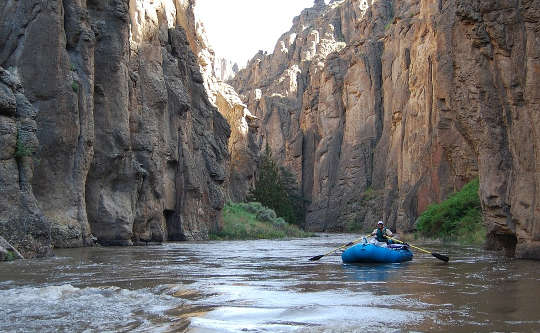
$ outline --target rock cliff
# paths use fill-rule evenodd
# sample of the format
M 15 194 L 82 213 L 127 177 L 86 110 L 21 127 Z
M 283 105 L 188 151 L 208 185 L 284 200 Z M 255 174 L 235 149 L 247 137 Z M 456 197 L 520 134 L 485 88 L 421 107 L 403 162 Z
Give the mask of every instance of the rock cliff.
M 120 0 L 75 0 L 27 1 L 5 0 L 0 5 L 0 61 L 1 71 L 0 86 L 1 162 L 0 235 L 22 252 L 45 254 L 50 247 L 72 247 L 92 244 L 96 240 L 102 244 L 125 245 L 167 240 L 206 239 L 209 230 L 219 225 L 219 212 L 224 205 L 229 155 L 227 149 L 230 127 L 209 99 L 194 47 L 198 42 L 191 0 L 136 1 Z
M 208 43 L 203 25 L 194 17 L 184 21 L 186 31 L 192 31 L 194 36 L 190 40 L 191 48 L 197 55 L 207 94 L 211 102 L 226 119 L 230 126 L 231 132 L 227 147 L 229 152 L 229 160 L 225 184 L 227 200 L 238 201 L 244 200 L 253 182 L 253 176 L 257 168 L 259 148 L 256 142 L 259 124 L 258 118 L 254 116 L 240 98 L 235 90 L 223 80 L 233 78 L 238 70 L 236 64 L 216 56 L 212 48 Z
M 491 0 L 335 0 L 326 5 L 320 0 L 295 18 L 292 28 L 279 39 L 272 54 L 259 53 L 230 82 L 247 106 L 261 121 L 257 143 L 260 147 L 269 144 L 275 156 L 296 175 L 308 200 L 306 227 L 312 230 L 342 230 L 351 224 L 370 226 L 381 217 L 392 227 L 402 231 L 413 230 L 417 216 L 431 203 L 441 201 L 475 177 L 480 177 L 480 199 L 492 249 L 504 247 L 509 254 L 522 258 L 540 258 L 540 237 L 539 204 L 536 199 L 540 184 L 538 176 L 538 126 L 540 79 L 538 32 L 540 28 L 540 2 L 532 0 L 495 1 Z
M 311 230 L 340 231 L 351 225 L 368 227 L 381 217 L 396 230 L 413 230 L 417 216 L 431 203 L 442 200 L 475 177 L 480 177 L 480 197 L 490 245 L 521 258 L 540 258 L 540 205 L 535 195 L 540 192 L 538 137 L 540 49 L 537 36 L 540 29 L 540 2 L 533 0 L 334 0 L 327 5 L 319 0 L 295 18 L 291 30 L 280 38 L 272 54 L 258 53 L 241 72 L 215 56 L 204 37 L 204 29 L 194 15 L 195 0 L 3 0 L 0 5 L 0 257 L 49 255 L 52 247 L 74 247 L 94 244 L 126 245 L 168 240 L 205 239 L 209 231 L 219 227 L 219 213 L 226 199 L 243 200 L 252 181 L 259 149 L 268 143 L 276 157 L 295 174 L 308 201 L 306 225 Z
M 51 253 L 51 223 L 43 214 L 34 195 L 32 184 L 35 166 L 35 151 L 39 145 L 36 133 L 37 126 L 36 121 L 37 110 L 33 107 L 26 97 L 22 85 L 17 77 L 0 66 L 0 194 L 0 256 L 0 261 L 8 259 L 10 251 L 18 254 L 17 248 L 25 257 L 44 256 Z

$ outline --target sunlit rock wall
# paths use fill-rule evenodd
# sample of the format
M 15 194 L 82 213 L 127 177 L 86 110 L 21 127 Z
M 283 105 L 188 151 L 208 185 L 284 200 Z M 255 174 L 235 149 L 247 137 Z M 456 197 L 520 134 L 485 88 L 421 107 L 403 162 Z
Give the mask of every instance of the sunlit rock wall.
M 238 70 L 238 66 L 225 59 L 218 56 L 208 42 L 203 24 L 197 18 L 197 9 L 191 1 L 191 18 L 183 21 L 184 29 L 193 33 L 193 37 L 189 39 L 192 50 L 197 55 L 206 90 L 211 102 L 226 119 L 230 126 L 231 132 L 228 144 L 228 149 L 230 157 L 227 167 L 227 175 L 225 183 L 227 200 L 238 201 L 244 201 L 253 183 L 253 176 L 257 167 L 259 148 L 256 142 L 259 124 L 258 118 L 254 116 L 240 98 L 234 89 L 224 80 L 234 78 Z
M 505 247 L 509 254 L 525 258 L 540 258 L 540 232 L 535 195 L 538 191 L 536 117 L 538 113 L 538 35 L 540 8 L 539 1 L 433 0 L 341 0 L 325 5 L 319 0 L 294 20 L 292 28 L 279 39 L 272 54 L 258 53 L 231 82 L 248 107 L 261 121 L 258 139 L 260 148 L 268 143 L 281 163 L 295 173 L 308 200 L 306 226 L 313 230 L 342 230 L 351 224 L 369 229 L 377 219 L 382 218 L 392 227 L 401 231 L 414 230 L 416 217 L 431 203 L 441 201 L 475 177 L 480 176 L 480 195 L 491 247 Z M 379 196 L 377 200 L 369 200 L 371 214 L 366 214 L 365 193 Z

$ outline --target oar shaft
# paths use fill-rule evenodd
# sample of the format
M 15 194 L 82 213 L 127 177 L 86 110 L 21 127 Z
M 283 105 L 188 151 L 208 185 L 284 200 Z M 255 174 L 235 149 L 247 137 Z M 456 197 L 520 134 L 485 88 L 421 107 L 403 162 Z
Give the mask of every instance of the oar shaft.
M 433 253 L 429 251 L 415 246 L 414 245 L 406 244 L 409 246 L 422 252 L 429 254 Z M 399 243 L 403 244 L 405 243 L 397 239 L 391 237 L 385 236 L 388 238 Z
M 431 252 L 426 250 L 415 246 L 413 245 L 408 244 L 408 246 L 409 246 L 422 252 L 429 254 L 433 253 Z
M 346 245 L 343 245 L 339 247 L 335 249 L 334 249 L 331 251 L 323 255 L 324 256 L 330 255 L 331 254 L 339 250 L 340 249 L 344 248 Z
M 385 236 L 387 238 L 400 243 L 403 244 L 405 244 L 413 248 L 425 253 L 430 254 L 439 259 L 443 261 L 448 262 L 449 261 L 449 257 L 444 255 L 438 254 L 440 253 L 431 252 L 427 250 L 413 245 L 407 244 L 397 239 L 391 237 Z
M 343 245 L 337 248 L 336 248 L 329 252 L 323 255 L 324 256 L 326 256 L 335 252 L 341 249 L 354 244 L 358 241 L 362 239 L 362 238 L 366 236 L 362 236 L 361 238 L 356 239 L 349 243 Z

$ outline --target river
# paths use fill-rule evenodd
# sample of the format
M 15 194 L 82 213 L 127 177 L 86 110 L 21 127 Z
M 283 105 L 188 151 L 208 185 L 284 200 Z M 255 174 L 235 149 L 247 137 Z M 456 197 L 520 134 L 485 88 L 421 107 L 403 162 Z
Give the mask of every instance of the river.
M 450 263 L 445 263 L 429 255 L 416 252 L 412 262 L 398 264 L 364 265 L 344 265 L 338 255 L 324 257 L 312 263 L 307 259 L 355 239 L 354 235 L 322 235 L 314 238 L 282 240 L 183 242 L 144 247 L 103 247 L 55 250 L 56 256 L 51 258 L 0 263 L 0 332 L 7 332 L 323 332 L 450 331 L 454 332 L 511 331 L 540 331 L 540 262 L 507 259 L 475 247 L 424 242 L 413 243 L 450 256 Z

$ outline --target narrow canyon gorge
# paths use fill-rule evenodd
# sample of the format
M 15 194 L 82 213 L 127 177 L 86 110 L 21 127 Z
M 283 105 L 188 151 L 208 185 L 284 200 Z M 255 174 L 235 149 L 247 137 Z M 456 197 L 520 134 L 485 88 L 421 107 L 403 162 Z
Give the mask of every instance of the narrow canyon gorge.
M 342 233 L 350 222 L 370 228 L 380 219 L 399 232 L 412 232 L 419 215 L 431 204 L 442 201 L 478 176 L 483 219 L 488 231 L 488 247 L 518 258 L 540 259 L 540 172 L 540 0 L 330 0 L 317 0 L 295 18 L 289 31 L 280 36 L 272 53 L 259 52 L 240 70 L 214 53 L 205 36 L 204 26 L 195 15 L 196 0 L 5 0 L 0 3 L 0 237 L 0 249 L 12 249 L 25 258 L 51 255 L 53 248 L 79 247 L 95 245 L 142 245 L 167 241 L 204 240 L 221 226 L 221 211 L 226 201 L 243 201 L 253 183 L 260 154 L 268 145 L 278 163 L 293 173 L 306 200 L 306 230 Z

